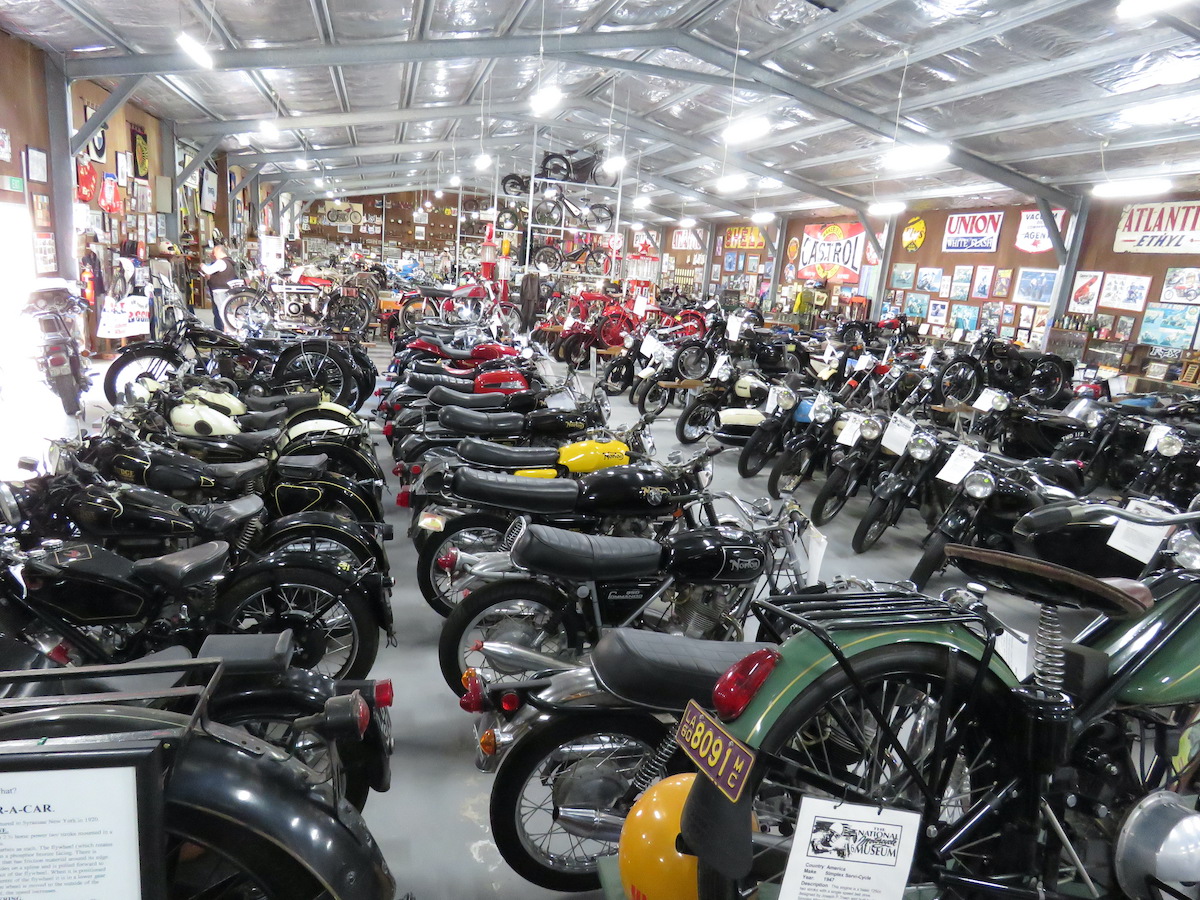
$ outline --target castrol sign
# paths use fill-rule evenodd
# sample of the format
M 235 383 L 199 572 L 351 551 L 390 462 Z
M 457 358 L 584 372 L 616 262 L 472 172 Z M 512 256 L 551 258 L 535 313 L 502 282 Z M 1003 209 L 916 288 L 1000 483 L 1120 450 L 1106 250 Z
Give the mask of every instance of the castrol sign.
M 797 278 L 803 280 L 816 280 L 855 284 L 859 282 L 866 238 L 862 223 L 829 223 L 805 225 L 799 254 Z

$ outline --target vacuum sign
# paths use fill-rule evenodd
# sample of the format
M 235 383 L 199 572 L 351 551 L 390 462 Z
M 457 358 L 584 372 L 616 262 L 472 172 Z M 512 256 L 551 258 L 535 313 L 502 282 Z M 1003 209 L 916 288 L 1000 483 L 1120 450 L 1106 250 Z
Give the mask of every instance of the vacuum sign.
M 858 283 L 861 269 L 865 243 L 865 231 L 861 223 L 806 224 L 800 249 L 796 278 L 803 280 L 827 280 L 853 284 Z
M 943 252 L 962 252 L 987 253 L 994 252 L 998 249 L 1001 226 L 1004 218 L 1003 211 L 993 211 L 975 213 L 953 214 L 948 217 L 942 246 Z
M 1124 207 L 1117 229 L 1114 241 L 1114 252 L 1164 254 L 1200 254 L 1200 200 L 1129 205 Z

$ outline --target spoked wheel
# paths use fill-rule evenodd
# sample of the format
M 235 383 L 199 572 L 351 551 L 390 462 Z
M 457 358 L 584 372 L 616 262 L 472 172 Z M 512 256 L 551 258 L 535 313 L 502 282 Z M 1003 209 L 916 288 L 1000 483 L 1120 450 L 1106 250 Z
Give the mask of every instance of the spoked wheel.
M 543 157 L 540 176 L 547 179 L 558 181 L 566 181 L 570 178 L 572 171 L 571 163 L 567 157 L 556 153 L 548 153 Z
M 265 842 L 237 824 L 225 822 L 213 814 L 198 814 L 194 809 L 187 809 L 178 825 L 167 822 L 165 846 L 166 896 L 174 900 L 290 900 L 297 898 L 312 900 L 325 894 L 320 883 L 290 854 Z
M 319 387 L 328 393 L 336 404 L 351 407 L 358 387 L 353 375 L 351 364 L 344 352 L 330 342 L 301 342 L 281 352 L 272 373 L 274 387 L 283 388 L 292 383 L 298 382 L 306 387 Z
M 183 358 L 162 348 L 146 347 L 132 350 L 122 354 L 109 366 L 104 379 L 104 391 L 106 398 L 111 405 L 116 405 L 124 393 L 126 387 L 134 383 L 143 375 L 159 380 L 163 380 L 177 372 L 183 364 Z
M 675 369 L 683 379 L 703 380 L 709 376 L 715 362 L 715 357 L 711 349 L 699 341 L 690 341 L 681 345 L 677 351 L 674 362 Z
M 601 251 L 588 251 L 584 263 L 584 268 L 587 273 L 593 275 L 609 275 L 612 270 L 612 258 L 608 253 Z
M 852 540 L 852 547 L 855 553 L 862 553 L 874 546 L 886 531 L 900 516 L 905 499 L 902 495 L 889 500 L 878 497 L 873 498 L 866 513 L 860 521 Z
M 944 397 L 948 400 L 967 404 L 972 403 L 983 389 L 985 376 L 982 366 L 975 359 L 968 357 L 958 357 L 946 365 L 939 378 L 939 386 Z
M 932 820 L 938 823 L 934 834 L 918 831 L 916 853 L 908 881 L 912 897 L 959 897 L 931 884 L 932 874 L 925 867 L 935 854 L 921 845 L 949 832 L 982 797 L 1012 775 L 1006 762 L 1014 756 L 1004 733 L 1005 714 L 999 698 L 1004 693 L 991 675 L 984 678 L 982 696 L 967 707 L 976 666 L 972 659 L 953 659 L 943 647 L 886 646 L 854 657 L 854 671 L 861 687 L 856 688 L 843 668 L 836 666 L 799 694 L 770 729 L 746 790 L 753 791 L 758 834 L 728 834 L 727 840 L 755 840 L 755 862 L 750 875 L 735 883 L 699 860 L 699 900 L 732 900 L 753 895 L 758 886 L 767 886 L 759 895 L 774 894 L 783 879 L 803 797 L 827 798 L 924 812 L 926 802 L 913 771 L 927 784 L 935 772 L 942 773 L 946 788 L 936 796 Z M 1001 869 L 1003 815 L 994 815 L 973 829 L 946 861 L 946 868 L 963 876 L 986 877 Z M 902 762 L 878 721 L 886 722 L 912 763 L 911 771 Z M 935 748 L 957 747 L 953 758 L 935 759 Z M 826 831 L 803 834 L 805 840 L 828 840 L 834 834 Z M 946 704 L 948 672 L 954 683 L 953 699 Z
M 706 316 L 697 310 L 685 309 L 679 313 L 680 335 L 690 338 L 703 338 L 707 330 Z
M 581 217 L 581 221 L 584 227 L 596 231 L 605 232 L 609 230 L 614 220 L 614 215 L 610 206 L 603 204 L 595 204 L 588 207 Z
M 939 530 L 932 533 L 928 536 L 922 556 L 911 574 L 909 579 L 915 584 L 918 590 L 923 590 L 929 579 L 946 565 L 945 548 L 952 541 L 948 535 Z
M 548 245 L 539 248 L 535 252 L 531 261 L 535 267 L 545 266 L 545 268 L 552 272 L 561 270 L 563 263 L 563 255 L 557 248 Z
M 768 492 L 774 499 L 781 499 L 784 493 L 791 494 L 806 480 L 811 477 L 816 465 L 816 453 L 811 447 L 804 447 L 797 451 L 785 452 L 773 467 L 768 480 Z
M 418 298 L 405 303 L 399 313 L 400 332 L 414 332 L 418 324 L 426 318 L 435 318 L 438 314 L 436 304 L 425 298 Z
M 625 316 L 618 314 L 609 314 L 600 320 L 598 328 L 598 334 L 601 342 L 608 347 L 621 346 L 625 336 L 633 327 L 632 321 Z
M 641 415 L 652 415 L 656 417 L 662 414 L 672 401 L 676 393 L 674 389 L 665 388 L 652 376 L 645 384 L 638 402 L 638 410 Z
M 679 416 L 676 425 L 676 436 L 680 443 L 685 444 L 696 443 L 714 432 L 718 425 L 718 409 L 716 405 L 708 400 L 697 399 L 690 402 Z
M 360 335 L 364 334 L 370 319 L 371 308 L 361 299 L 344 297 L 332 301 L 328 308 L 326 318 L 328 326 L 333 333 Z
M 535 224 L 548 227 L 558 226 L 562 224 L 565 214 L 565 206 L 558 200 L 541 200 L 534 208 L 533 215 Z
M 585 369 L 591 361 L 591 347 L 590 338 L 586 335 L 581 333 L 572 335 L 564 341 L 563 350 L 563 359 L 572 369 Z
M 839 514 L 844 507 L 849 497 L 849 476 L 845 469 L 835 468 L 829 475 L 815 498 L 811 512 L 811 519 L 815 525 L 822 526 Z
M 520 219 L 516 211 L 510 208 L 506 208 L 498 213 L 496 221 L 497 227 L 506 231 L 513 231 L 518 229 L 520 224 Z
M 502 516 L 478 513 L 458 517 L 447 522 L 442 532 L 430 532 L 418 555 L 417 568 L 418 586 L 427 603 L 441 616 L 448 616 L 463 598 L 466 579 L 465 567 L 480 554 L 498 551 L 510 521 Z
M 629 356 L 619 356 L 608 363 L 598 379 L 598 385 L 608 396 L 617 396 L 624 393 L 631 385 L 636 374 L 633 359 Z
M 779 432 L 778 425 L 769 429 L 760 424 L 751 435 L 739 456 L 738 463 L 738 472 L 740 477 L 749 478 L 759 474 L 776 451 Z M 767 424 L 774 424 L 769 419 Z
M 1030 382 L 1029 394 L 1036 399 L 1047 403 L 1051 402 L 1060 395 L 1070 382 L 1070 373 L 1066 365 L 1061 359 L 1051 356 L 1046 356 L 1039 360 L 1034 367 Z
M 271 324 L 273 317 L 273 307 L 269 301 L 254 291 L 245 291 L 232 294 L 226 301 L 222 314 L 225 326 L 235 332 L 242 332 L 248 330 L 262 330 Z
M 528 193 L 529 185 L 525 178 L 516 174 L 509 174 L 504 177 L 501 182 L 501 186 L 505 194 L 509 196 L 520 196 Z

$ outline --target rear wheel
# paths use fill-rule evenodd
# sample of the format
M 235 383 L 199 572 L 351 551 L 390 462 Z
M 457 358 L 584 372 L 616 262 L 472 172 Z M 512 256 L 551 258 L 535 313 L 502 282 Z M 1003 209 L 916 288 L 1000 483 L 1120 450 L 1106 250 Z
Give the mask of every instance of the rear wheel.
M 345 353 L 335 346 L 327 342 L 303 342 L 282 351 L 272 372 L 272 382 L 275 387 L 281 389 L 297 384 L 306 387 L 320 387 L 332 397 L 334 403 L 352 408 L 358 391 L 351 364 Z
M 635 374 L 634 362 L 631 356 L 620 356 L 609 362 L 601 374 L 599 380 L 599 385 L 604 392 L 610 396 L 617 396 L 624 393 L 632 384 Z
M 580 332 L 567 338 L 564 342 L 562 355 L 564 360 L 572 369 L 586 369 L 590 363 L 591 355 L 591 345 L 585 335 Z
M 686 406 L 680 415 L 676 423 L 676 437 L 681 444 L 691 444 L 699 441 L 713 433 L 717 426 L 718 418 L 718 408 L 712 401 L 705 399 L 694 399 Z
M 606 315 L 600 320 L 597 331 L 600 341 L 607 347 L 621 346 L 625 337 L 633 328 L 633 321 L 626 316 L 618 313 Z
M 1054 401 L 1070 384 L 1071 373 L 1066 363 L 1061 359 L 1052 355 L 1043 356 L 1035 365 L 1030 381 L 1029 394 L 1036 399 L 1048 403 Z
M 427 603 L 441 616 L 448 616 L 463 599 L 466 580 L 464 556 L 475 556 L 482 553 L 498 551 L 511 520 L 499 515 L 480 513 L 472 513 L 449 520 L 441 532 L 430 532 L 418 555 L 417 566 L 418 586 Z
M 273 310 L 269 301 L 254 291 L 245 291 L 232 294 L 226 301 L 222 315 L 225 327 L 236 333 L 249 329 L 260 331 L 270 324 L 273 318 Z
M 659 416 L 671 403 L 675 393 L 673 389 L 662 387 L 658 380 L 652 375 L 644 383 L 638 403 L 638 410 L 641 415 L 651 415 L 655 417 Z
M 960 356 L 951 361 L 943 370 L 939 379 L 939 386 L 945 399 L 967 404 L 972 403 L 983 389 L 985 381 L 985 374 L 981 365 L 973 358 Z
M 533 255 L 532 262 L 536 269 L 544 266 L 548 271 L 555 272 L 561 270 L 563 263 L 563 255 L 558 249 L 552 246 L 547 245 L 537 249 Z
M 371 309 L 365 301 L 359 298 L 341 297 L 330 302 L 326 315 L 326 326 L 334 333 L 361 336 L 365 331 L 370 321 Z
M 115 406 L 122 397 L 125 387 L 132 384 L 140 377 L 145 375 L 161 381 L 179 370 L 184 361 L 179 355 L 160 347 L 135 347 L 122 353 L 111 364 L 106 372 L 103 385 L 106 398 L 110 404 Z
M 816 454 L 812 447 L 806 446 L 796 451 L 785 452 L 773 467 L 768 480 L 768 492 L 774 499 L 781 499 L 784 493 L 791 494 L 806 480 L 811 477 L 816 461 Z
M 76 416 L 81 411 L 81 395 L 75 377 L 69 373 L 64 375 L 56 376 L 51 379 L 51 385 L 53 390 L 59 397 L 64 413 L 69 416 Z

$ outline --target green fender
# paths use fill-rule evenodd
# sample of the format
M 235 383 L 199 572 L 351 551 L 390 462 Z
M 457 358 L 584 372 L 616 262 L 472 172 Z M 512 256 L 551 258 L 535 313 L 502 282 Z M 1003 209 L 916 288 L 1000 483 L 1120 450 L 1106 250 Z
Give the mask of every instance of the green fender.
M 812 634 L 804 630 L 791 638 L 781 648 L 782 659 L 742 715 L 727 726 L 730 733 L 752 747 L 759 747 L 770 728 L 797 696 L 838 663 L 825 644 Z M 984 644 L 975 634 L 962 626 L 933 624 L 906 627 L 836 632 L 835 638 L 843 653 L 849 658 L 880 647 L 899 644 L 932 644 L 965 653 L 977 661 L 982 659 Z M 1019 680 L 999 655 L 994 652 L 988 668 L 1008 687 L 1016 686 Z

